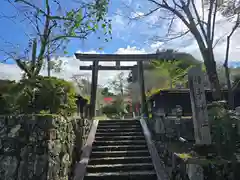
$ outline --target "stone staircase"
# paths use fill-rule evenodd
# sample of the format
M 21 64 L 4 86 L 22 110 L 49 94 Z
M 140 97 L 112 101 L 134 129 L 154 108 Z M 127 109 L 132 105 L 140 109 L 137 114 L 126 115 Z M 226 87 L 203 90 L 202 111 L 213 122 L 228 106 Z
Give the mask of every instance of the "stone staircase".
M 105 121 L 99 121 L 93 144 L 92 151 L 89 162 L 88 163 L 84 180 L 157 180 L 157 177 L 147 145 L 141 126 L 140 122 L 136 120 L 107 120 Z
M 124 119 L 132 119 L 133 118 L 133 114 L 132 113 L 128 113 L 124 115 Z

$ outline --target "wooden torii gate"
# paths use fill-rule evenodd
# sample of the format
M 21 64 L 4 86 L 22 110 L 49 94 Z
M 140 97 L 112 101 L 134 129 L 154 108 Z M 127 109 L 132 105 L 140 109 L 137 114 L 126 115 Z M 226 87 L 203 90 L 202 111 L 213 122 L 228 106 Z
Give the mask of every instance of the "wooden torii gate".
M 92 70 L 92 80 L 91 87 L 90 108 L 90 118 L 93 118 L 95 115 L 95 109 L 96 97 L 98 78 L 98 71 L 101 70 L 131 70 L 135 67 L 137 66 L 138 72 L 138 79 L 141 95 L 141 113 L 146 115 L 148 118 L 148 110 L 146 100 L 145 89 L 144 80 L 144 76 L 143 61 L 147 61 L 160 59 L 164 59 L 166 53 L 146 54 L 93 54 L 89 54 L 75 53 L 76 58 L 80 60 L 81 61 L 92 61 L 94 65 L 86 66 L 80 66 L 80 70 Z M 101 61 L 108 62 L 116 62 L 116 66 L 105 66 L 99 65 L 100 60 Z M 126 62 L 130 62 L 134 61 L 137 62 L 137 65 L 131 66 L 121 66 L 120 63 L 124 61 Z

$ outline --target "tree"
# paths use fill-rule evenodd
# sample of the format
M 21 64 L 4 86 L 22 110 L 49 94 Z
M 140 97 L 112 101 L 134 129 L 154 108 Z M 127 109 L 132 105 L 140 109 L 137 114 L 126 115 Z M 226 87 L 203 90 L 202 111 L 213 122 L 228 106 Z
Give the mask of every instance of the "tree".
M 179 52 L 173 49 L 164 49 L 160 50 L 158 49 L 156 53 L 159 54 L 161 54 L 162 59 L 160 59 L 148 62 L 144 62 L 143 67 L 144 65 L 144 69 L 148 71 L 152 71 L 156 70 L 156 63 L 152 63 L 152 62 L 156 62 L 161 63 L 161 66 L 165 64 L 164 62 L 166 62 L 170 65 L 171 64 L 170 61 L 175 61 L 182 60 L 182 61 L 178 63 L 179 68 L 183 68 L 183 69 L 187 68 L 191 65 L 195 65 L 200 63 L 201 62 L 197 60 L 190 54 L 182 52 Z M 137 81 L 138 77 L 138 71 L 137 67 L 135 68 L 133 68 L 133 69 L 129 74 L 127 79 L 129 83 Z M 149 78 L 148 81 L 150 80 Z
M 169 1 L 163 0 L 159 1 L 155 0 L 147 0 L 155 6 L 141 17 L 145 17 L 150 15 L 157 11 L 161 10 L 165 10 L 165 16 L 167 16 L 166 13 L 170 13 L 168 15 L 172 16 L 171 20 L 169 24 L 169 28 L 168 32 L 170 32 L 173 25 L 173 22 L 177 19 L 181 21 L 187 28 L 187 31 L 177 35 L 176 37 L 171 36 L 170 39 L 173 39 L 177 37 L 180 37 L 190 32 L 195 39 L 197 43 L 202 56 L 206 67 L 206 71 L 213 90 L 213 95 L 215 99 L 221 99 L 221 94 L 219 80 L 217 75 L 216 66 L 213 50 L 216 42 L 214 38 L 216 20 L 216 16 L 217 12 L 221 6 L 220 1 L 216 0 L 202 1 L 202 7 L 197 8 L 194 0 L 184 0 L 174 1 L 176 0 Z M 207 15 L 205 15 L 205 9 L 208 9 Z
M 115 91 L 118 93 L 119 93 L 123 96 L 125 91 L 127 90 L 127 80 L 124 76 L 124 73 L 122 72 L 118 74 L 117 74 L 113 81 L 111 81 L 109 86 Z
M 163 74 L 164 70 L 165 72 L 165 76 L 166 74 L 169 78 L 170 82 L 170 88 L 174 87 L 172 86 L 177 84 L 175 83 L 177 82 L 181 82 L 184 84 L 186 83 L 185 77 L 188 71 L 192 66 L 192 65 L 196 65 L 196 63 L 190 64 L 184 63 L 183 60 L 176 60 L 174 61 L 153 61 L 153 63 L 157 71 L 155 72 L 158 73 Z
M 85 99 L 90 100 L 91 96 L 91 89 L 90 74 L 76 74 L 72 76 L 72 80 L 73 80 L 75 85 L 77 86 L 77 90 L 76 90 L 78 94 L 85 98 Z M 96 106 L 96 108 L 100 108 L 103 103 L 103 97 L 102 93 L 103 89 L 99 86 L 97 88 Z
M 104 87 L 101 93 L 102 95 L 106 97 L 110 96 L 114 96 L 115 95 L 111 92 L 110 91 L 108 87 Z
M 235 1 L 231 1 L 227 2 L 227 5 L 223 12 L 224 12 L 224 14 L 229 16 L 236 19 L 235 20 L 235 21 L 231 31 L 227 36 L 226 45 L 225 61 L 223 67 L 224 65 L 225 70 L 225 74 L 227 83 L 228 91 L 228 104 L 231 109 L 235 108 L 234 107 L 234 100 L 232 88 L 230 77 L 230 73 L 228 65 L 229 58 L 230 44 L 231 38 L 232 36 L 240 25 L 240 12 L 239 7 L 236 7 Z
M 78 94 L 79 94 L 87 99 L 90 99 L 91 89 L 91 83 L 89 79 L 90 79 L 89 74 L 76 74 L 72 76 L 72 79 L 76 85 L 78 90 Z
M 104 30 L 105 35 L 111 34 L 111 26 L 110 22 L 105 18 L 107 11 L 108 4 L 108 0 L 89 1 L 88 3 L 82 2 L 78 4 L 78 8 L 59 13 L 55 9 L 56 6 L 61 8 L 61 3 L 57 0 L 43 0 L 41 1 L 43 4 L 33 1 L 21 0 L 9 0 L 9 3 L 16 7 L 17 11 L 21 14 L 23 14 L 26 25 L 31 25 L 32 29 L 35 33 L 31 35 L 35 38 L 29 38 L 29 46 L 23 54 L 18 54 L 15 49 L 10 51 L 6 50 L 3 50 L 9 58 L 14 59 L 19 67 L 26 75 L 26 77 L 31 78 L 35 77 L 39 74 L 42 67 L 46 58 L 51 54 L 55 52 L 60 48 L 65 49 L 65 45 L 70 38 L 86 39 L 88 35 L 100 29 Z
M 126 112 L 126 107 L 124 101 L 121 96 L 120 94 L 120 96 L 118 95 L 112 103 L 112 104 L 107 105 L 102 108 L 103 113 L 106 114 L 106 115 L 112 117 L 110 116 L 116 115 L 121 118 Z
M 168 49 L 166 50 L 158 50 L 158 53 L 164 53 L 164 59 L 155 60 L 150 62 L 151 63 L 144 64 L 145 72 L 144 70 L 145 88 L 146 93 L 150 93 L 151 94 L 156 91 L 160 89 L 166 89 L 176 85 L 176 82 L 180 82 L 184 85 L 187 80 L 184 76 L 189 68 L 194 65 L 201 64 L 201 62 L 195 59 L 192 55 L 185 53 L 175 51 L 175 50 Z M 133 71 L 129 73 L 128 79 L 129 83 L 129 89 L 131 89 L 132 93 L 132 98 L 134 102 L 138 102 L 140 100 L 139 97 L 140 96 L 139 89 L 139 85 L 137 79 L 137 71 Z

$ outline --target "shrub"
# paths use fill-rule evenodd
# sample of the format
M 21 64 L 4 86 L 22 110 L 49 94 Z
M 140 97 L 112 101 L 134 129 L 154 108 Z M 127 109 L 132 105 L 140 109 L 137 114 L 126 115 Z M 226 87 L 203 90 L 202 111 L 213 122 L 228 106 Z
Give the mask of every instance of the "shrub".
M 40 76 L 36 79 L 24 79 L 17 83 L 13 86 L 5 97 L 6 101 L 13 105 L 8 107 L 12 107 L 14 104 L 14 108 L 11 109 L 12 113 L 16 113 L 20 114 L 25 113 L 25 114 L 34 113 L 39 114 L 43 113 L 52 114 L 60 114 L 66 116 L 76 111 L 76 101 L 74 89 L 71 83 L 64 80 L 53 77 L 44 77 Z
M 107 105 L 102 108 L 102 113 L 108 115 L 106 116 L 111 116 L 118 113 L 117 108 L 115 106 L 111 105 Z
M 12 113 L 12 112 L 14 108 L 13 102 L 11 101 L 10 100 L 10 96 L 9 92 L 14 85 L 15 87 L 15 81 L 4 80 L 0 80 L 0 114 L 8 114 Z
M 122 98 L 120 97 L 116 97 L 116 98 L 112 103 L 112 104 L 104 106 L 102 109 L 102 112 L 108 116 L 116 115 L 119 116 L 124 115 L 126 113 L 126 109 L 125 104 Z
M 229 157 L 233 156 L 236 150 L 236 148 L 238 140 L 239 135 L 238 137 L 237 129 L 240 121 L 239 116 L 233 111 L 229 111 L 226 107 L 226 103 L 222 102 L 214 102 L 208 106 L 208 110 L 209 120 L 211 126 L 211 130 L 212 140 L 215 145 L 216 143 L 217 152 L 218 150 L 218 155 L 222 156 Z

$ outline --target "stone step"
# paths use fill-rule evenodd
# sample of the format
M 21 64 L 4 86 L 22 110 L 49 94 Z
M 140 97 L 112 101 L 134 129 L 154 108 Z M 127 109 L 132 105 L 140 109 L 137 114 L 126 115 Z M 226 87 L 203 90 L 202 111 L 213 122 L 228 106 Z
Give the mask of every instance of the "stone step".
M 127 157 L 144 156 L 149 156 L 149 154 L 148 150 L 135 150 L 133 151 L 93 151 L 91 154 L 91 158 L 110 157 Z
M 94 143 L 95 146 L 106 146 L 110 145 L 108 146 L 115 145 L 145 145 L 146 143 L 146 141 L 144 140 L 117 140 L 109 141 L 105 140 L 99 141 L 101 140 L 95 140 Z
M 92 151 L 122 151 L 137 150 L 145 150 L 147 149 L 147 145 L 145 144 L 143 145 L 134 145 L 136 146 L 129 145 L 113 146 L 93 146 Z
M 125 136 L 119 135 L 117 136 L 96 136 L 95 139 L 96 141 L 101 140 L 99 141 L 104 140 L 102 141 L 106 140 L 104 141 L 113 140 L 117 140 L 115 141 L 122 140 L 145 140 L 145 137 L 143 135 L 141 136 L 142 135 L 138 136 Z
M 132 163 L 134 164 L 107 164 L 91 165 L 87 166 L 87 172 L 90 173 L 107 172 L 124 172 L 133 171 L 150 170 L 154 170 L 152 163 L 136 163 L 138 164 Z
M 108 120 L 104 121 L 100 121 L 99 124 L 103 125 L 101 124 L 108 124 L 106 125 L 113 124 L 140 124 L 140 122 L 136 120 L 116 120 L 118 121 L 114 120 Z
M 98 173 L 87 173 L 84 179 L 85 180 L 119 180 L 152 180 L 156 180 L 157 178 L 155 171 L 132 171 L 130 172 L 116 172 Z
M 107 124 L 109 125 L 106 124 L 102 125 L 104 124 L 100 124 L 99 123 L 98 128 L 105 129 L 107 129 L 112 128 L 110 129 L 121 128 L 141 128 L 141 125 L 139 124 L 109 124 L 111 125 Z
M 113 128 L 109 129 L 111 128 L 107 129 L 101 129 L 97 128 L 97 132 L 107 132 L 111 133 L 112 132 L 139 132 L 143 131 L 139 128 L 117 128 L 111 129 Z
M 111 157 L 95 158 L 90 158 L 88 165 L 92 165 L 105 164 L 119 164 L 136 163 L 151 163 L 151 156 L 141 156 L 139 157 Z
M 143 132 L 109 132 L 111 133 L 107 132 L 96 132 L 95 137 L 102 136 L 106 136 L 104 137 L 111 136 L 126 136 L 124 135 L 131 136 L 138 136 L 142 135 L 143 137 Z

